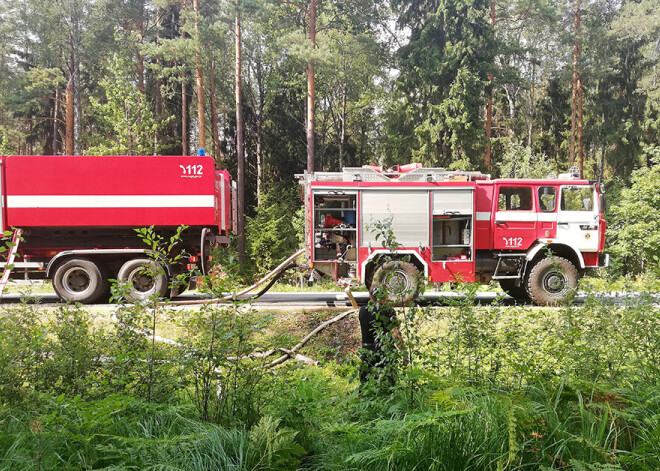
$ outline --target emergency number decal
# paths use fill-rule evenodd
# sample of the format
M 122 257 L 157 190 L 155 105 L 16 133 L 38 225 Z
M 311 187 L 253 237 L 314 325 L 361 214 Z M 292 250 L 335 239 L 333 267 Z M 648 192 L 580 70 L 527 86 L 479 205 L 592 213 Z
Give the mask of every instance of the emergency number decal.
M 521 237 L 503 237 L 504 243 L 506 247 L 521 247 L 523 242 L 523 238 Z
M 181 178 L 201 178 L 203 174 L 203 165 L 194 165 L 191 164 L 187 165 L 178 165 L 181 169 L 182 173 Z

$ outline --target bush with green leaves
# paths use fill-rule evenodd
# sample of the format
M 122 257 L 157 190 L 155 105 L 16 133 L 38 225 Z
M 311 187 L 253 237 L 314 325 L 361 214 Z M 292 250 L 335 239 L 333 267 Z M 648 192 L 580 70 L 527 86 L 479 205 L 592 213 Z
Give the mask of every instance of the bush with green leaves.
M 0 316 L 0 400 L 10 402 L 20 401 L 25 398 L 35 389 L 39 390 L 48 386 L 44 379 L 44 363 L 48 357 L 47 336 L 47 330 L 40 318 L 39 310 L 34 305 L 22 304 L 17 307 L 4 309 Z
M 550 173 L 559 173 L 555 163 L 549 160 L 547 156 L 535 152 L 530 148 L 512 139 L 502 138 L 499 143 L 504 148 L 504 152 L 499 163 L 496 165 L 497 173 L 501 178 L 547 178 Z
M 300 198 L 300 188 L 279 185 L 270 189 L 265 193 L 263 201 L 253 217 L 248 218 L 246 230 L 247 238 L 247 253 L 254 271 L 260 275 L 268 272 L 300 248 L 304 234 L 302 221 L 304 221 Z
M 197 409 L 202 420 L 235 425 L 241 423 L 252 425 L 259 419 L 260 410 L 263 405 L 262 387 L 269 372 L 264 366 L 268 359 L 250 356 L 255 352 L 266 350 L 260 335 L 271 320 L 270 316 L 263 316 L 241 303 L 236 303 L 228 307 L 207 305 L 198 310 L 189 311 L 181 314 L 177 322 L 183 329 L 183 334 L 178 342 L 178 361 L 186 392 Z
M 405 346 L 391 344 L 387 351 L 398 377 L 394 387 L 376 388 L 357 384 L 357 355 L 347 362 L 308 367 L 291 362 L 272 369 L 267 367 L 268 358 L 260 354 L 278 342 L 270 327 L 274 318 L 239 302 L 178 311 L 151 301 L 119 307 L 114 326 L 105 328 L 78 305 L 62 305 L 46 315 L 37 304 L 22 303 L 6 309 L 0 316 L 0 470 L 76 469 L 391 470 L 425 469 L 452 470 L 643 470 L 660 468 L 660 389 L 660 310 L 656 297 L 645 294 L 612 302 L 589 294 L 583 303 L 544 308 L 508 304 L 504 297 L 487 306 L 475 303 L 476 284 L 462 284 L 461 296 L 440 307 L 407 306 L 396 311 Z M 176 342 L 160 342 L 154 331 L 166 326 L 177 330 Z M 226 291 L 228 280 L 209 285 L 213 296 Z M 303 353 L 315 357 L 324 348 L 312 345 Z
M 656 276 L 660 276 L 660 232 L 660 146 L 647 146 L 644 151 L 650 165 L 634 171 L 631 177 L 632 186 L 622 190 L 620 200 L 609 212 L 608 219 L 608 233 L 614 268 L 623 273 L 639 273 L 647 271 L 654 272 Z

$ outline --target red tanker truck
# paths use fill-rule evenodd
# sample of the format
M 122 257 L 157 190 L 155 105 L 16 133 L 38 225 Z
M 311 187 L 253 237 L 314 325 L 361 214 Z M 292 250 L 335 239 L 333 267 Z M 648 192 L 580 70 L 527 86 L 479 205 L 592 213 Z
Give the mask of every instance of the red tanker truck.
M 215 170 L 213 158 L 206 156 L 174 157 L 120 156 L 1 156 L 0 161 L 0 230 L 21 230 L 12 276 L 16 278 L 37 279 L 51 279 L 56 292 L 63 300 L 85 303 L 107 300 L 110 279 L 131 283 L 130 300 L 143 299 L 155 294 L 162 296 L 177 295 L 178 288 L 169 287 L 171 279 L 196 267 L 205 273 L 208 263 L 209 249 L 212 244 L 229 244 L 228 236 L 232 228 L 232 185 L 228 172 Z M 153 226 L 156 233 L 167 238 L 172 237 L 182 225 L 187 226 L 174 250 L 187 255 L 174 263 L 162 259 L 145 244 L 135 228 Z M 147 274 L 143 267 L 159 262 L 163 268 L 153 275 Z

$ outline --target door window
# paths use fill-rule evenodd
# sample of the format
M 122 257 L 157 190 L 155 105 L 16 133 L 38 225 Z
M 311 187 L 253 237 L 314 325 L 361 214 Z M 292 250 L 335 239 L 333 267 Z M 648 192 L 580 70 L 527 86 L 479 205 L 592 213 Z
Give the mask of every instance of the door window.
M 556 207 L 556 197 L 557 191 L 555 187 L 540 187 L 538 190 L 539 207 L 542 212 L 554 212 Z
M 532 210 L 532 192 L 530 187 L 501 187 L 499 195 L 498 211 L 525 210 L 527 211 Z
M 593 191 L 591 187 L 570 186 L 563 188 L 561 199 L 561 203 L 560 207 L 562 211 L 593 211 L 594 205 Z

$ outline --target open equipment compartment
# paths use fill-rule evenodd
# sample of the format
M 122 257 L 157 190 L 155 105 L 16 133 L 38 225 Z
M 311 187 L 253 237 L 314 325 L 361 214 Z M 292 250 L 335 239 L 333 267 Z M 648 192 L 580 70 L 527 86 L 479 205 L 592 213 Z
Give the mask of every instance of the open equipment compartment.
M 357 255 L 356 247 L 357 239 L 357 192 L 353 191 L 331 190 L 327 191 L 315 191 L 313 195 L 314 247 L 313 259 L 319 262 L 329 261 L 343 263 L 348 262 L 357 263 Z M 342 272 L 337 274 L 341 276 Z
M 471 261 L 473 254 L 472 250 L 473 216 L 473 188 L 450 188 L 432 191 L 432 261 Z

